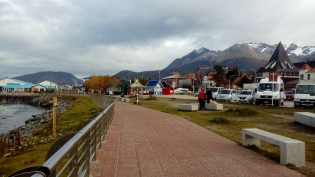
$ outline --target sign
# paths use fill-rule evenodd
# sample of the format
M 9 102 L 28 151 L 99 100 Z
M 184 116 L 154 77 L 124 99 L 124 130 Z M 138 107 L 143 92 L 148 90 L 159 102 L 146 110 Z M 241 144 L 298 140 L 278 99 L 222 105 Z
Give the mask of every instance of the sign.
M 278 77 L 278 73 L 274 72 L 269 72 L 269 82 L 277 82 Z

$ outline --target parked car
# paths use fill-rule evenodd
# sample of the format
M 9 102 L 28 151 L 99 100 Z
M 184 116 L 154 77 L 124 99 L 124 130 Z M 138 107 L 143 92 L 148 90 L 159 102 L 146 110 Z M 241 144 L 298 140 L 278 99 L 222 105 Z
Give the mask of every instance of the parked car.
M 225 88 L 221 87 L 210 87 L 209 89 L 211 90 L 212 94 L 212 99 L 215 100 L 216 100 L 217 96 L 221 91 L 221 90 Z
M 185 88 L 179 88 L 175 89 L 174 93 L 177 94 L 182 94 L 180 95 L 191 93 L 191 91 L 189 89 Z
M 243 103 L 252 104 L 253 102 L 253 97 L 254 93 L 253 90 L 241 90 L 239 94 L 237 96 L 237 101 L 235 101 L 239 103 Z
M 286 100 L 291 100 L 289 101 L 294 100 L 294 92 L 292 91 L 285 91 Z
M 221 101 L 232 102 L 236 100 L 232 100 L 234 96 L 235 99 L 236 91 L 233 89 L 222 89 L 220 93 L 217 95 L 216 99 L 217 101 Z

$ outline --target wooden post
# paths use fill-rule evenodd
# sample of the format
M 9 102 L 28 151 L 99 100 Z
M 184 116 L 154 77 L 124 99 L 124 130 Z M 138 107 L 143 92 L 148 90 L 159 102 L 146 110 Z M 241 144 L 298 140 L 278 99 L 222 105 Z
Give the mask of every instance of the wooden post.
M 56 135 L 56 125 L 57 127 L 56 113 L 57 99 L 57 97 L 53 97 L 53 135 Z

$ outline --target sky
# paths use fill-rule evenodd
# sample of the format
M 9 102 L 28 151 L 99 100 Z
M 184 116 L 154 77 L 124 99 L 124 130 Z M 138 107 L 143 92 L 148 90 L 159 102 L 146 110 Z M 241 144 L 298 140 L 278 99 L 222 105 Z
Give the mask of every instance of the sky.
M 182 57 L 194 50 L 204 47 L 210 50 L 224 50 L 235 44 L 254 42 L 259 43 L 276 44 L 280 41 L 284 44 L 294 43 L 300 46 L 315 46 L 314 36 L 315 28 L 314 18 L 315 14 L 315 0 L 279 0 L 275 1 L 249 0 L 184 0 L 109 0 L 105 1 L 91 0 L 0 0 L 0 79 L 6 77 L 13 77 L 45 71 L 61 71 L 70 73 L 80 79 L 92 75 L 113 75 L 123 70 L 138 72 L 165 69 L 174 59 Z

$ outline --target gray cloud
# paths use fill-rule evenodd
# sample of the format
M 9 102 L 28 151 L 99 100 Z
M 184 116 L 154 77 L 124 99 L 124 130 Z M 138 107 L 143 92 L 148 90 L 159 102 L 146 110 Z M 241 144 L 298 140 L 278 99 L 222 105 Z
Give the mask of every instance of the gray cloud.
M 42 1 L 32 0 L 0 0 L 0 78 L 17 76 L 42 71 L 63 71 L 71 73 L 80 78 L 93 74 L 114 74 L 122 70 L 142 71 L 163 69 L 175 59 L 184 55 L 195 49 L 205 47 L 211 50 L 223 50 L 236 43 L 253 42 L 263 42 L 276 45 L 280 40 L 284 43 L 295 43 L 302 46 L 315 45 L 314 39 L 312 38 L 315 27 L 313 20 L 315 13 L 315 2 L 286 0 L 274 1 L 238 1 L 228 0 L 216 1 L 202 0 L 194 1 L 190 0 L 186 1 L 175 0 L 170 2 L 165 0 L 155 1 L 140 0 L 134 1 L 124 0 L 98 1 L 100 0 L 82 1 L 71 0 L 67 1 L 59 0 Z

